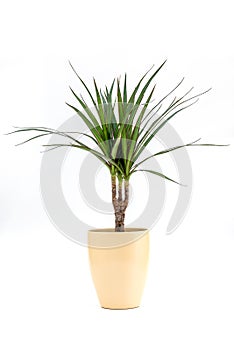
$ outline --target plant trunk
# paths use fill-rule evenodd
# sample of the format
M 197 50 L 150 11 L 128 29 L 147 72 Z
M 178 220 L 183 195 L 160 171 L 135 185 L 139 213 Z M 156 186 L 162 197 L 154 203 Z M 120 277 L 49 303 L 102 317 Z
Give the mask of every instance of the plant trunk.
M 117 191 L 116 176 L 112 176 L 112 201 L 115 212 L 115 232 L 124 232 L 125 228 L 125 223 L 124 225 L 125 217 L 125 212 L 128 205 L 129 197 L 129 182 L 126 180 L 119 179 L 118 182 L 118 199 L 117 196 Z M 124 191 L 124 199 L 123 196 L 123 189 Z
M 118 232 L 124 232 L 125 227 L 124 225 L 125 215 L 125 211 L 121 210 L 119 212 L 115 212 L 115 231 Z

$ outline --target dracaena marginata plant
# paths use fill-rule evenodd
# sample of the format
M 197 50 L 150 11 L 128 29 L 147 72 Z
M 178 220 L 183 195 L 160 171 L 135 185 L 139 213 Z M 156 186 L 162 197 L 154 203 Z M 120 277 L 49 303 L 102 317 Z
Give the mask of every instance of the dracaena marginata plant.
M 33 131 L 39 133 L 19 144 L 23 144 L 37 138 L 53 134 L 60 135 L 68 142 L 43 145 L 52 150 L 59 147 L 72 147 L 89 152 L 100 160 L 108 169 L 111 177 L 112 189 L 112 200 L 115 216 L 115 231 L 124 232 L 125 213 L 129 202 L 129 181 L 132 174 L 141 171 L 151 173 L 173 182 L 178 183 L 165 175 L 152 169 L 144 169 L 143 165 L 149 158 L 158 156 L 184 147 L 195 146 L 222 146 L 222 145 L 198 143 L 199 139 L 190 143 L 177 146 L 163 150 L 143 159 L 140 158 L 145 148 L 169 120 L 198 101 L 200 96 L 209 91 L 210 89 L 195 95 L 190 95 L 192 88 L 179 97 L 173 97 L 171 101 L 167 102 L 169 98 L 183 82 L 184 78 L 160 100 L 152 104 L 152 99 L 155 86 L 149 87 L 158 73 L 164 65 L 166 60 L 156 70 L 150 69 L 141 77 L 134 89 L 130 93 L 127 87 L 127 75 L 124 76 L 123 86 L 121 86 L 120 78 L 114 79 L 110 87 L 105 86 L 103 90 L 99 89 L 94 78 L 94 93 L 92 93 L 86 84 L 77 73 L 70 63 L 72 69 L 87 92 L 89 103 L 80 94 L 79 96 L 70 88 L 79 106 L 67 105 L 73 109 L 86 125 L 88 129 L 87 133 L 81 133 L 77 131 L 67 132 L 44 127 L 16 127 L 17 130 L 10 133 L 27 132 Z M 80 140 L 81 135 L 94 144 L 93 148 Z M 78 134 L 76 138 L 73 133 Z

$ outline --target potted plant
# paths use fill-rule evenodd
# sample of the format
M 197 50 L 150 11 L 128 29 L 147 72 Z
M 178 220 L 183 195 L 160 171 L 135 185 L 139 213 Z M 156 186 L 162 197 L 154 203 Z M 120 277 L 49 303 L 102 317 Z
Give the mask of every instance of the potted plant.
M 33 131 L 39 133 L 20 144 L 25 143 L 37 138 L 54 134 L 62 136 L 68 142 L 55 144 L 47 144 L 50 150 L 60 147 L 73 147 L 79 150 L 84 150 L 96 157 L 103 163 L 109 172 L 112 186 L 111 190 L 115 219 L 115 228 L 90 230 L 88 234 L 90 266 L 93 279 L 101 306 L 105 308 L 116 309 L 127 309 L 139 306 L 144 287 L 147 269 L 149 249 L 149 233 L 147 228 L 125 228 L 125 215 L 129 202 L 129 182 L 133 173 L 140 171 L 147 172 L 176 183 L 178 182 L 155 170 L 142 168 L 142 164 L 149 159 L 184 147 L 197 146 L 222 146 L 220 145 L 198 143 L 199 140 L 164 150 L 142 159 L 143 151 L 157 134 L 172 118 L 198 101 L 198 97 L 210 90 L 205 91 L 196 95 L 190 96 L 191 89 L 180 97 L 175 97 L 166 107 L 162 108 L 167 99 L 182 84 L 183 79 L 159 101 L 151 103 L 155 87 L 149 87 L 164 65 L 166 61 L 151 73 L 152 68 L 141 77 L 136 86 L 130 93 L 127 87 L 127 75 L 124 76 L 123 86 L 121 86 L 120 78 L 114 79 L 110 87 L 100 90 L 94 78 L 94 94 L 90 90 L 71 65 L 73 70 L 88 94 L 92 107 L 82 96 L 78 95 L 70 88 L 77 102 L 79 107 L 67 104 L 87 126 L 87 133 L 82 133 L 83 137 L 92 141 L 95 146 L 91 147 L 70 132 L 56 130 L 44 127 L 26 127 L 20 128 L 10 133 L 27 132 Z

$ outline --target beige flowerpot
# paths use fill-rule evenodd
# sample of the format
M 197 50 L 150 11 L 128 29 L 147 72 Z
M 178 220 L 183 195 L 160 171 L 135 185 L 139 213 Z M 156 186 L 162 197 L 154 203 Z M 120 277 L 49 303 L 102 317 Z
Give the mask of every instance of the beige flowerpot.
M 89 253 L 90 268 L 93 280 L 100 303 L 103 308 L 116 309 L 125 309 L 134 308 L 140 306 L 141 299 L 145 283 L 148 263 L 149 251 L 149 233 L 147 229 L 130 228 L 123 232 L 115 232 L 111 229 L 95 230 L 88 231 Z

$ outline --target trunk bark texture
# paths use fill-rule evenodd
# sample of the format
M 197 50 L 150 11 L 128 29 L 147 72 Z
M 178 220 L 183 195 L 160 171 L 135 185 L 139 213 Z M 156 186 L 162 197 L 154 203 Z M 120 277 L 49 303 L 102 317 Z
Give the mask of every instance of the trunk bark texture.
M 129 199 L 129 181 L 125 180 L 118 180 L 118 185 L 116 181 L 116 176 L 112 176 L 112 201 L 115 212 L 115 231 L 118 232 L 124 232 L 125 226 L 124 228 L 125 216 L 125 212 L 128 205 Z M 118 196 L 117 198 L 117 194 L 118 192 Z

